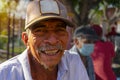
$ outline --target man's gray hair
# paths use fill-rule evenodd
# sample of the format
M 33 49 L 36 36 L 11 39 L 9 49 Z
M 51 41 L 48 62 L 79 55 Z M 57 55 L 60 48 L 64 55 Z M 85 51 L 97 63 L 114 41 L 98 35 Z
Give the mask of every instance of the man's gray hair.
M 26 30 L 27 35 L 29 35 L 30 31 L 30 29 L 28 27 Z

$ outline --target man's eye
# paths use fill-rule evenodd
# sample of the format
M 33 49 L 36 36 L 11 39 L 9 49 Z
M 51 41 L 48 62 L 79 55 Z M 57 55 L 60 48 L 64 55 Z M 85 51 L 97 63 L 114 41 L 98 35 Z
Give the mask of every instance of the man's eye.
M 42 30 L 36 30 L 33 32 L 42 32 Z
M 43 29 L 38 29 L 34 30 L 34 32 L 47 32 L 47 30 Z
M 66 26 L 68 25 L 64 24 L 58 24 L 55 26 L 59 27 L 63 27 L 62 28 L 66 29 Z
M 35 36 L 40 37 L 44 36 L 45 34 L 46 32 L 47 34 L 47 31 L 43 29 L 36 29 L 38 30 L 34 30 L 33 33 Z

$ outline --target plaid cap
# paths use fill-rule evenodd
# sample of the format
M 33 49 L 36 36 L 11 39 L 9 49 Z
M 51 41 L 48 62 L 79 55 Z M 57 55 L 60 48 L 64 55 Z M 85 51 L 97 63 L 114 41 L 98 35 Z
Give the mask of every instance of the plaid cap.
M 98 38 L 98 37 L 95 31 L 89 26 L 81 26 L 83 27 L 79 27 L 75 29 L 73 36 L 76 37 L 83 37 L 90 40 L 97 40 Z
M 64 5 L 58 1 L 56 0 L 35 0 L 33 1 L 32 1 L 28 4 L 27 9 L 26 16 L 25 29 L 26 29 L 31 26 L 32 26 L 36 23 L 44 20 L 54 19 L 58 19 L 63 21 L 70 27 L 74 27 L 75 25 L 75 24 L 71 22 L 71 21 L 66 18 L 68 18 L 67 13 L 67 11 Z

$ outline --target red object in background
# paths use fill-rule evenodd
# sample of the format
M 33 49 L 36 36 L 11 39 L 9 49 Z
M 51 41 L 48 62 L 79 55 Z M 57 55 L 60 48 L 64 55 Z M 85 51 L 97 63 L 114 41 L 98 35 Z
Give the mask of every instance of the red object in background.
M 110 32 L 106 35 L 107 37 L 111 36 L 115 36 L 116 34 L 116 32 L 115 27 L 112 27 Z
M 103 31 L 102 30 L 102 29 L 99 25 L 95 24 L 93 25 L 92 26 L 93 30 L 94 29 L 98 36 L 102 36 Z
M 96 43 L 94 49 L 94 51 L 91 56 L 92 56 L 93 63 L 94 67 L 94 69 L 96 76 L 95 75 L 96 79 L 97 80 L 116 80 L 116 76 L 113 70 L 112 69 L 111 64 L 112 66 L 112 59 L 115 57 L 114 46 L 111 42 L 107 41 L 105 42 L 99 41 L 97 42 Z

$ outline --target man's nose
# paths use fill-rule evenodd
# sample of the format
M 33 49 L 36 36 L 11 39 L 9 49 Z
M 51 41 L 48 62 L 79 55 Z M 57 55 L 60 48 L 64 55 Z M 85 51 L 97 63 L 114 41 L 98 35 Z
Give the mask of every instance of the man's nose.
M 60 36 L 58 36 L 54 33 L 50 34 L 49 34 L 48 38 L 44 41 L 46 42 L 50 42 L 49 43 L 54 45 L 54 44 L 58 43 L 59 39 L 57 38 Z

